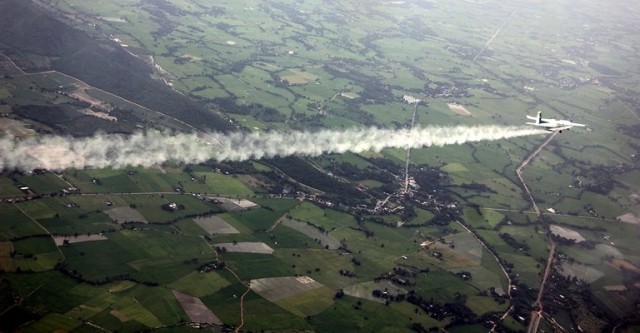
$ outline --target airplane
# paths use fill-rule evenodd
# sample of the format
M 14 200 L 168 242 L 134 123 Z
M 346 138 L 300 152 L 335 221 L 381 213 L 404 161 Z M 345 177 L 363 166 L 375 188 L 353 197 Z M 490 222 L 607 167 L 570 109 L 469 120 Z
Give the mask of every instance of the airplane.
M 531 116 L 527 115 L 527 119 L 534 120 L 536 122 L 527 122 L 526 124 L 535 126 L 542 127 L 549 131 L 557 131 L 561 133 L 564 130 L 568 130 L 574 126 L 581 127 L 585 127 L 585 124 L 574 123 L 568 120 L 559 120 L 547 118 L 542 118 L 542 111 L 538 111 L 537 116 Z

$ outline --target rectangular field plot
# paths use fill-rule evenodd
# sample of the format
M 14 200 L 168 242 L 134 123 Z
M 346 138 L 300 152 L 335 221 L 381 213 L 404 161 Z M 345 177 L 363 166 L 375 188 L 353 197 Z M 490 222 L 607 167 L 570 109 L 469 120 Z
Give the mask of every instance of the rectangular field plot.
M 340 242 L 337 239 L 322 232 L 316 228 L 304 222 L 292 220 L 287 218 L 284 218 L 282 224 L 302 233 L 310 238 L 314 240 L 318 240 L 323 246 L 328 246 L 328 249 L 336 249 L 340 246 Z
M 64 245 L 66 240 L 68 244 L 78 243 L 83 242 L 89 242 L 94 241 L 107 240 L 108 238 L 101 234 L 95 234 L 93 235 L 88 235 L 66 236 L 52 236 L 56 245 L 56 246 L 60 246 Z
M 245 199 L 233 199 L 221 197 L 211 197 L 209 198 L 221 203 L 221 207 L 226 211 L 234 212 L 235 211 L 241 211 L 245 210 L 260 207 L 255 203 Z
M 177 290 L 197 297 L 201 297 L 212 294 L 229 285 L 231 283 L 220 274 L 214 271 L 205 273 L 201 273 L 194 270 L 194 271 L 180 278 L 169 285 L 173 290 Z
M 250 287 L 254 291 L 270 301 L 274 302 L 299 294 L 318 288 L 324 287 L 323 285 L 308 276 L 299 276 L 297 277 L 282 277 L 255 279 L 250 281 Z
M 227 249 L 227 251 L 232 252 L 250 253 L 265 254 L 272 254 L 274 250 L 270 247 L 264 243 L 260 242 L 238 242 L 236 243 L 223 243 L 215 244 L 215 246 L 223 247 Z
M 235 234 L 239 233 L 239 231 L 219 217 L 217 216 L 209 216 L 207 217 L 199 217 L 194 219 L 194 222 L 197 224 L 209 234 Z
M 137 210 L 130 207 L 118 207 L 114 208 L 104 211 L 114 222 L 122 223 L 129 222 L 136 222 L 149 223 Z
M 208 308 L 206 306 L 199 298 L 184 294 L 177 291 L 173 290 L 173 293 L 180 304 L 191 320 L 191 321 L 199 323 L 208 323 L 218 325 L 222 325 L 222 323 L 218 317 Z
M 319 288 L 318 288 L 283 299 L 281 299 L 275 303 L 300 317 L 304 317 L 316 315 L 328 308 L 333 302 L 333 298 L 335 294 L 335 290 L 324 286 Z

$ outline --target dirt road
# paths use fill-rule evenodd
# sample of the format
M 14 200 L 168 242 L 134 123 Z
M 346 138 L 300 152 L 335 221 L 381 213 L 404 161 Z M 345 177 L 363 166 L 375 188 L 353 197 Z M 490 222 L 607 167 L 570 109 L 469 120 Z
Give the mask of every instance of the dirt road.
M 544 293 L 544 289 L 549 275 L 552 269 L 552 266 L 556 251 L 556 245 L 554 240 L 549 236 L 549 254 L 542 280 L 540 283 L 538 294 L 535 303 L 535 309 L 531 313 L 530 322 L 527 331 L 529 333 L 537 332 L 540 319 L 542 318 L 543 310 L 543 306 L 541 301 Z M 522 185 L 523 189 L 530 201 L 538 218 L 544 227 L 547 235 L 550 235 L 549 226 L 537 205 L 527 185 L 522 176 L 522 170 L 558 135 L 558 131 L 554 132 L 541 144 L 520 164 L 516 170 L 516 174 L 519 180 Z
M 411 152 L 411 148 L 409 148 L 408 147 L 406 156 L 405 175 L 405 181 L 404 190 L 405 194 L 408 190 L 409 184 L 409 168 Z M 414 107 L 411 125 L 412 130 L 415 125 L 415 124 L 417 116 L 417 108 L 420 101 L 419 99 L 416 103 L 415 101 Z
M 495 39 L 501 31 L 511 20 L 520 9 L 520 6 L 513 11 L 509 17 L 494 33 L 487 41 L 482 49 L 477 53 L 473 59 L 474 64 L 481 55 L 491 44 Z

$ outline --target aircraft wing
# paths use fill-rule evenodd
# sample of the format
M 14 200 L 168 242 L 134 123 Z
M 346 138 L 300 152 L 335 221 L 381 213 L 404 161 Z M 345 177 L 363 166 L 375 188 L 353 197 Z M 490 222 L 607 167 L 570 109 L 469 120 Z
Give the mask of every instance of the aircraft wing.
M 571 123 L 571 126 L 578 127 L 583 127 L 587 126 L 585 124 L 575 123 Z
M 542 123 L 528 122 L 525 124 L 546 128 L 554 128 L 559 126 L 557 124 L 549 123 Z
M 547 128 L 548 131 L 558 131 L 567 130 L 574 126 L 568 125 L 564 125 L 566 126 L 552 127 Z

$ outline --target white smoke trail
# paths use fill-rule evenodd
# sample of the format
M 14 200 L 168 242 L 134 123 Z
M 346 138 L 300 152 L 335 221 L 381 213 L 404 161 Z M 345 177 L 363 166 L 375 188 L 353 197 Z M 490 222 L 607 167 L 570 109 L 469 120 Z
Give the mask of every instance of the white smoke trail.
M 45 136 L 20 139 L 9 137 L 0 137 L 0 169 L 31 170 L 37 168 L 53 170 L 61 170 L 69 168 L 93 168 L 137 166 L 147 167 L 167 161 L 174 161 L 182 163 L 198 163 L 213 159 L 219 161 L 238 161 L 295 155 L 316 156 L 327 153 L 379 151 L 385 148 L 399 148 L 403 149 L 458 144 L 469 142 L 488 141 L 548 133 L 543 130 L 528 127 L 482 126 L 456 126 L 452 127 L 427 127 L 397 130 L 372 128 L 365 129 L 333 130 L 323 130 L 315 132 L 271 132 L 233 133 L 229 134 L 211 133 L 206 135 L 186 134 L 171 134 L 154 131 L 129 135 L 109 134 L 98 134 L 92 137 L 78 138 L 59 136 Z

